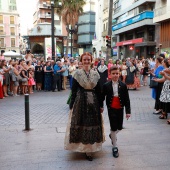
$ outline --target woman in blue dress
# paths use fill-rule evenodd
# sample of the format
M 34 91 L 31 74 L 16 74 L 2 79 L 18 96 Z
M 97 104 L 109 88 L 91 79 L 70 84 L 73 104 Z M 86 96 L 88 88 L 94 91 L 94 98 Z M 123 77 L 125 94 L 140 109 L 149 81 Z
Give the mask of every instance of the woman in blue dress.
M 47 61 L 45 66 L 44 69 L 44 91 L 51 91 L 52 89 L 52 77 L 53 69 L 51 65 L 51 62 L 49 61 Z
M 163 85 L 164 84 L 160 82 L 156 88 L 152 88 L 152 98 L 155 99 L 155 108 L 156 112 L 155 110 L 154 114 L 158 114 L 161 113 L 160 104 L 160 100 L 159 100 Z M 154 72 L 155 73 L 151 73 L 153 77 L 154 78 L 158 78 L 158 79 L 162 78 L 162 74 L 161 76 L 160 73 L 164 68 L 162 65 L 162 63 L 163 59 L 160 57 L 159 56 L 156 60 L 156 68 Z

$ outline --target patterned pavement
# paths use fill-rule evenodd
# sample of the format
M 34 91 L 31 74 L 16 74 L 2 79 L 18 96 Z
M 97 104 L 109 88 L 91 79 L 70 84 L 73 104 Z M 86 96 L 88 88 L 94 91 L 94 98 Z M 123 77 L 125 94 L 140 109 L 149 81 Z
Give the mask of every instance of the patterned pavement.
M 154 101 L 151 97 L 151 89 L 147 87 L 142 87 L 138 90 L 129 90 L 132 109 L 132 117 L 127 121 L 125 118 L 124 123 L 125 129 L 118 134 L 118 142 L 120 153 L 120 157 L 116 159 L 112 157 L 110 140 L 108 136 L 109 132 L 109 123 L 107 115 L 107 111 L 106 107 L 103 114 L 106 137 L 106 141 L 104 142 L 102 151 L 94 154 L 94 159 L 91 163 L 85 159 L 83 154 L 70 152 L 64 150 L 64 138 L 66 126 L 68 118 L 69 109 L 66 103 L 70 91 L 68 90 L 60 92 L 36 92 L 30 95 L 30 126 L 32 130 L 28 132 L 23 132 L 25 119 L 24 118 L 24 96 L 14 97 L 10 97 L 0 100 L 0 170 L 25 170 L 29 169 L 34 170 L 56 170 L 60 169 L 67 170 L 84 170 L 88 169 L 95 170 L 145 170 L 170 170 L 170 126 L 166 125 L 166 120 L 160 120 L 157 115 L 152 114 L 153 111 Z

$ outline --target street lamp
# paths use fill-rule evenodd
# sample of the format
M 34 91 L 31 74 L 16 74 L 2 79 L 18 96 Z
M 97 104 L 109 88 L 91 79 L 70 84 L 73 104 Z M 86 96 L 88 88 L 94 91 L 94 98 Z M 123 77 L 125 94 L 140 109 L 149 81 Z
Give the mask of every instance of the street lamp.
M 70 26 L 72 25 L 68 25 L 67 24 L 66 29 L 69 34 L 71 34 L 71 58 L 72 56 L 72 35 L 76 33 L 77 31 L 77 27 L 78 27 L 76 23 L 74 27 Z
M 52 18 L 51 27 L 51 32 L 52 46 L 52 60 L 55 60 L 55 49 L 54 36 L 54 1 L 51 1 L 51 20 Z

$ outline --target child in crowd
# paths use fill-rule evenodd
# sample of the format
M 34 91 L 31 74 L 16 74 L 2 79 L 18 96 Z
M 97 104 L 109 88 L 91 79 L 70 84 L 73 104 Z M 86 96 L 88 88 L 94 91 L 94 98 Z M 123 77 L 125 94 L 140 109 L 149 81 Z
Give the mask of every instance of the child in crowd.
M 102 99 L 104 101 L 106 96 L 106 102 L 110 124 L 111 132 L 109 136 L 111 139 L 113 147 L 112 149 L 113 157 L 117 158 L 119 155 L 117 144 L 117 138 L 116 136 L 119 131 L 122 130 L 123 120 L 124 108 L 125 106 L 126 114 L 126 118 L 129 119 L 131 111 L 130 102 L 127 86 L 123 82 L 119 81 L 120 72 L 118 67 L 116 66 L 112 66 L 110 69 L 110 75 L 111 81 L 108 82 L 104 84 L 103 88 Z
M 28 83 L 28 92 L 29 94 L 33 93 L 33 91 L 32 86 L 36 84 L 35 83 L 33 76 L 33 72 L 32 69 L 29 69 L 28 72 L 28 78 L 29 76 Z

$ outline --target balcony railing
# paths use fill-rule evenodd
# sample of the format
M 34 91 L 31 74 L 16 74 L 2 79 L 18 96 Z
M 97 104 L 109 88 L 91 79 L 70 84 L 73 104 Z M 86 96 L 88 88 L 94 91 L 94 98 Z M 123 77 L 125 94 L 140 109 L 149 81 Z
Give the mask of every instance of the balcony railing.
M 166 14 L 167 10 L 167 6 L 163 6 L 154 10 L 154 17 L 156 17 Z
M 114 14 L 119 12 L 121 8 L 121 5 L 119 6 L 118 7 L 114 9 Z
M 1 42 L 0 44 L 0 48 L 5 48 L 6 46 L 7 45 Z
M 39 14 L 39 18 L 51 18 L 51 14 Z
M 1 35 L 5 35 L 7 34 L 3 31 L 0 31 L 0 35 L 3 36 Z

